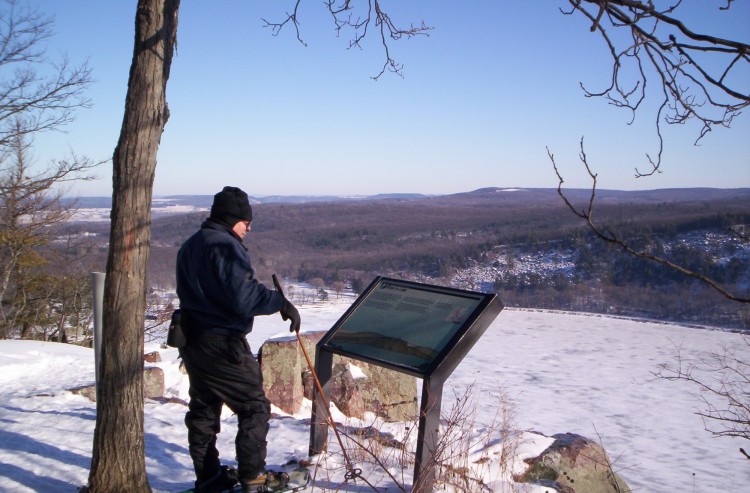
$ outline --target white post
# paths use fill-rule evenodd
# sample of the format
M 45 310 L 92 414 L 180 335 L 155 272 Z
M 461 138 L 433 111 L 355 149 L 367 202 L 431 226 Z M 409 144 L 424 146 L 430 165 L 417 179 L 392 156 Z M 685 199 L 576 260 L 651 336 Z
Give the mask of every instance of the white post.
M 103 317 L 103 303 L 104 291 L 105 273 L 99 272 L 92 272 L 93 298 L 94 332 L 95 366 L 95 381 L 98 386 L 99 374 L 101 348 Z

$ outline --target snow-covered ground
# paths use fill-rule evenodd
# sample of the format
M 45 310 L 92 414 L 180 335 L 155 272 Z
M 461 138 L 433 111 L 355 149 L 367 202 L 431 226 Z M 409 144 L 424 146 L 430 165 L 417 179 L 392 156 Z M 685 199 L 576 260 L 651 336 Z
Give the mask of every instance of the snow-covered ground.
M 697 359 L 734 347 L 740 360 L 750 361 L 750 351 L 739 334 L 596 316 L 505 309 L 445 384 L 443 412 L 449 412 L 455 397 L 471 387 L 477 404 L 477 430 L 494 422 L 501 395 L 512 397 L 517 429 L 549 435 L 571 431 L 601 441 L 620 473 L 637 492 L 676 492 L 725 493 L 749 491 L 750 464 L 737 450 L 748 445 L 743 439 L 713 438 L 695 412 L 703 409 L 695 386 L 652 378 L 661 364 L 675 364 L 678 346 L 684 358 Z M 93 350 L 67 345 L 30 341 L 2 340 L 0 350 L 0 492 L 72 492 L 87 481 L 95 421 L 95 404 L 64 389 L 94 383 Z M 194 480 L 187 448 L 183 404 L 148 401 L 145 406 L 146 455 L 149 481 L 155 492 L 173 492 L 190 486 Z M 293 456 L 306 457 L 309 437 L 309 410 L 294 416 L 283 416 L 271 422 L 268 463 L 281 463 Z M 362 483 L 340 487 L 343 475 L 342 461 L 335 439 L 317 469 L 315 491 L 372 491 Z M 328 330 L 349 305 L 350 299 L 332 300 L 327 303 L 300 307 L 304 330 Z M 176 350 L 149 343 L 145 351 L 161 350 L 168 395 L 187 399 L 187 379 L 179 373 Z M 289 335 L 279 316 L 259 317 L 249 340 L 254 351 L 269 337 Z M 232 465 L 235 417 L 226 413 L 218 443 L 224 460 Z M 536 454 L 551 442 L 532 433 L 523 433 L 517 450 L 519 459 Z M 515 491 L 495 463 L 484 467 L 485 480 L 496 491 Z M 382 471 L 365 466 L 370 481 L 390 491 L 399 491 Z M 409 486 L 412 467 L 391 472 Z M 374 423 L 383 430 L 398 434 L 403 425 Z M 538 487 L 519 491 L 546 491 L 550 489 Z
M 152 216 L 155 218 L 168 215 L 181 214 L 185 214 L 209 210 L 209 208 L 183 203 L 175 199 L 163 198 L 156 197 L 152 199 Z M 70 220 L 74 222 L 110 222 L 110 208 L 81 206 L 77 208 Z

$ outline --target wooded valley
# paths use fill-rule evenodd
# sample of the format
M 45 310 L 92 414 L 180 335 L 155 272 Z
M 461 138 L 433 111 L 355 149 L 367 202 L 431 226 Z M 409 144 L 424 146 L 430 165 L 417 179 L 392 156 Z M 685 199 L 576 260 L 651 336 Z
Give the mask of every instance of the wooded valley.
M 246 241 L 259 280 L 269 283 L 272 272 L 286 279 L 323 286 L 328 290 L 363 289 L 377 274 L 473 289 L 498 292 L 506 306 L 586 311 L 746 329 L 749 325 L 748 305 L 729 301 L 695 280 L 650 262 L 637 259 L 593 237 L 586 225 L 566 208 L 554 189 L 511 190 L 490 188 L 456 195 L 340 200 L 322 202 L 254 204 L 254 226 Z M 750 244 L 737 233 L 750 222 L 750 190 L 678 189 L 640 192 L 598 191 L 595 206 L 595 218 L 640 250 L 656 253 L 712 278 L 735 291 L 747 293 L 750 283 Z M 175 256 L 180 244 L 198 228 L 208 212 L 165 216 L 154 220 L 149 272 L 151 286 L 159 290 L 173 290 Z M 108 224 L 73 223 L 66 226 L 65 235 L 89 231 L 87 252 L 103 269 Z M 588 204 L 590 190 L 568 190 L 567 195 L 582 208 Z

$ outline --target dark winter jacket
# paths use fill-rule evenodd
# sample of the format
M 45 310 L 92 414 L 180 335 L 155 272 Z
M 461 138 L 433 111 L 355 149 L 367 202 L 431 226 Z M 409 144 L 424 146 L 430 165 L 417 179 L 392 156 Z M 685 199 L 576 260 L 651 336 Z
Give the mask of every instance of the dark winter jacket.
M 189 238 L 182 246 L 177 255 L 176 275 L 177 293 L 179 298 L 183 325 L 188 332 L 192 330 L 204 330 L 222 333 L 233 331 L 247 335 L 252 329 L 254 315 L 269 315 L 279 311 L 282 305 L 282 295 L 269 289 L 255 279 L 248 252 L 238 237 L 228 227 L 208 219 L 201 225 L 201 229 Z

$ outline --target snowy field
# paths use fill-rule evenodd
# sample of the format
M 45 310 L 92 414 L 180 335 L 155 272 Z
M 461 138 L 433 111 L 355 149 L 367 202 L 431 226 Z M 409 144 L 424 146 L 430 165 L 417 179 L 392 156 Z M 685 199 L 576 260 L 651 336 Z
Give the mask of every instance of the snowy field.
M 636 492 L 736 493 L 750 491 L 750 464 L 737 450 L 748 445 L 743 439 L 713 438 L 695 412 L 702 408 L 696 389 L 683 383 L 652 379 L 660 364 L 674 364 L 678 346 L 686 357 L 699 358 L 732 346 L 744 362 L 750 360 L 750 352 L 739 334 L 594 316 L 505 309 L 446 383 L 442 411 L 449 412 L 454 396 L 471 386 L 478 403 L 477 421 L 489 425 L 497 413 L 497 394 L 506 394 L 514 401 L 516 429 L 524 431 L 518 448 L 519 458 L 535 455 L 551 441 L 534 434 L 577 433 L 602 442 L 619 472 Z M 87 481 L 95 421 L 95 404 L 64 389 L 94 383 L 94 351 L 69 345 L 28 341 L 2 340 L 0 350 L 0 492 L 73 492 Z M 185 405 L 148 400 L 145 405 L 146 451 L 149 481 L 155 492 L 174 492 L 192 485 L 193 477 L 183 421 Z M 292 457 L 306 457 L 309 437 L 309 411 L 272 420 L 269 436 L 269 463 L 281 463 Z M 372 491 L 362 484 L 341 486 L 341 457 L 334 442 L 317 469 L 314 491 Z M 351 301 L 337 300 L 300 308 L 304 330 L 329 330 Z M 176 349 L 161 350 L 168 395 L 187 399 L 187 379 L 177 371 Z M 289 335 L 279 316 L 259 317 L 249 339 L 254 351 L 269 337 Z M 235 418 L 226 412 L 218 444 L 225 462 L 232 464 Z M 485 480 L 496 491 L 549 491 L 540 487 L 525 489 L 511 483 L 497 468 L 487 467 Z M 392 492 L 399 491 L 383 472 L 364 467 L 372 482 Z M 391 471 L 409 486 L 412 470 Z M 158 343 L 148 343 L 146 351 L 159 349 Z M 381 425 L 387 431 L 395 425 Z
M 166 215 L 185 214 L 204 211 L 208 213 L 209 207 L 202 207 L 189 204 L 177 199 L 155 197 L 152 200 L 152 217 L 155 219 Z M 74 214 L 70 220 L 74 222 L 110 222 L 110 208 L 98 207 L 88 207 L 84 205 L 76 208 Z M 109 198 L 104 198 L 101 200 L 109 200 Z

